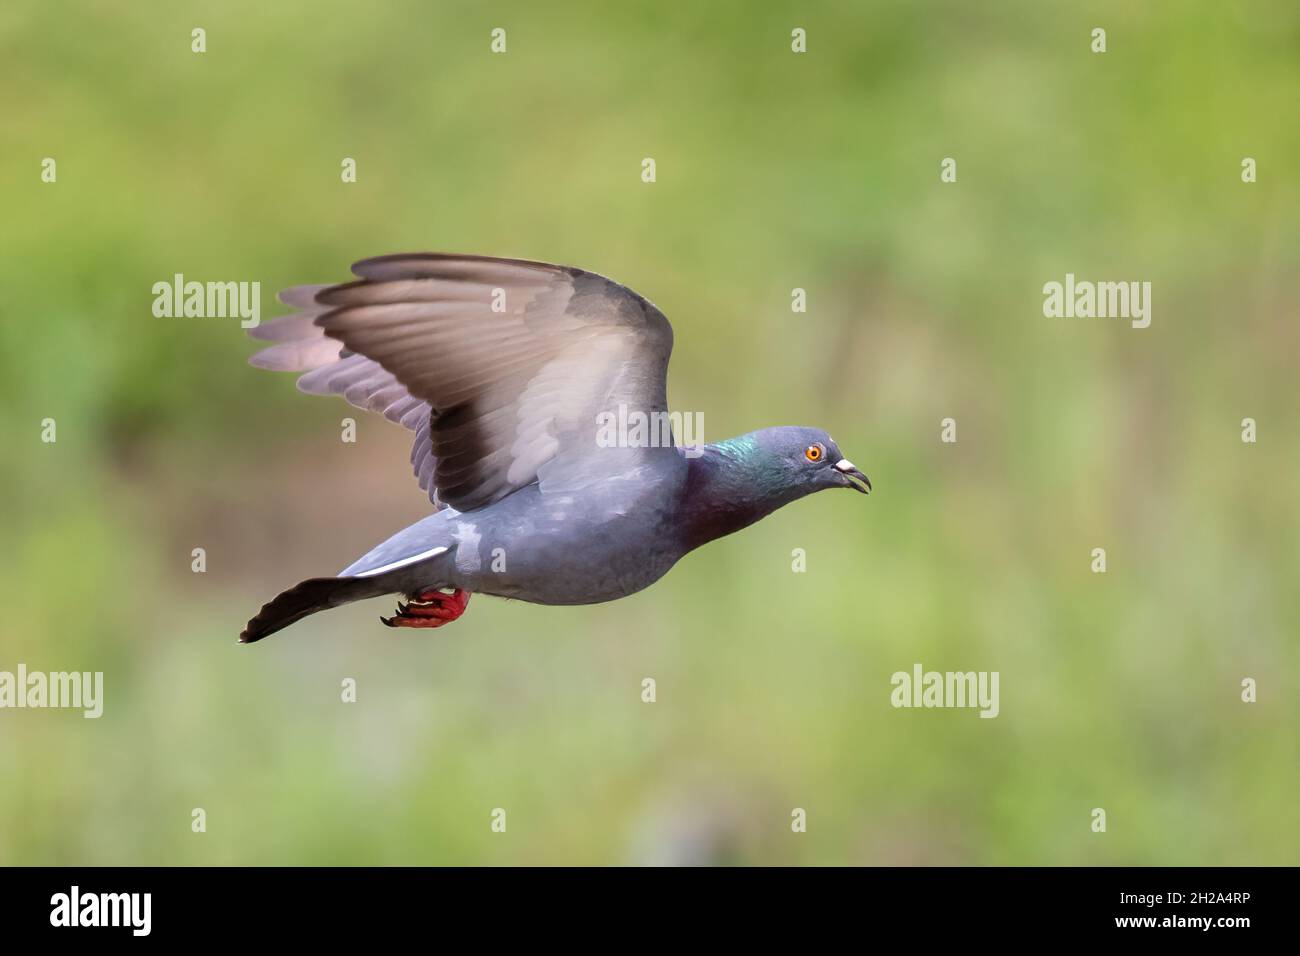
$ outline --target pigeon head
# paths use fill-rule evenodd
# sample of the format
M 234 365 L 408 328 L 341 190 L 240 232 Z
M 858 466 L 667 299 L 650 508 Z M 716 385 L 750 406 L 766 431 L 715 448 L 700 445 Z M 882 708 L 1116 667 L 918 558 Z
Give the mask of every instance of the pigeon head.
M 866 494 L 872 489 L 867 476 L 843 456 L 836 443 L 821 429 L 786 426 L 763 429 L 708 445 L 701 456 L 692 461 L 683 516 L 684 532 L 689 549 L 744 528 L 787 504 L 812 493 L 829 488 L 851 488 Z
M 795 497 L 815 491 L 831 488 L 851 488 L 867 495 L 872 486 L 866 475 L 844 456 L 832 438 L 820 429 L 792 426 L 782 426 L 764 429 L 733 440 L 750 445 L 740 453 L 764 490 L 793 492 Z

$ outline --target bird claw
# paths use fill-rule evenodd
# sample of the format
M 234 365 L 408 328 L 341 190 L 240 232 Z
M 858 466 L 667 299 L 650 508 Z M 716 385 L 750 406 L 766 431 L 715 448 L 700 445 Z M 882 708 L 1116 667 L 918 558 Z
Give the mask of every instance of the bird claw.
M 407 603 L 399 601 L 396 614 L 390 618 L 380 617 L 381 622 L 390 627 L 436 628 L 456 620 L 465 612 L 470 596 L 469 592 L 457 589 L 448 592 L 437 588 L 406 596 Z

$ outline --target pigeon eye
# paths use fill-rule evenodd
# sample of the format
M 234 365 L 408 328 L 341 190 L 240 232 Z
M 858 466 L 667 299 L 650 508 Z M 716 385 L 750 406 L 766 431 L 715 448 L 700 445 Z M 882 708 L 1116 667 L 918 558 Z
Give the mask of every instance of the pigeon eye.
M 811 462 L 818 462 L 824 457 L 824 450 L 821 445 L 817 444 L 809 445 L 805 450 L 805 457 Z

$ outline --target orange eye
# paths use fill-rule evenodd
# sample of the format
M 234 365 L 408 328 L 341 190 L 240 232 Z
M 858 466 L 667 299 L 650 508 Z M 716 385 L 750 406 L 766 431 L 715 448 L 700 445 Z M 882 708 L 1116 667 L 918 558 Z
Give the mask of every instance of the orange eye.
M 824 452 L 821 446 L 816 443 L 807 447 L 805 451 L 806 458 L 811 462 L 816 462 L 822 459 Z

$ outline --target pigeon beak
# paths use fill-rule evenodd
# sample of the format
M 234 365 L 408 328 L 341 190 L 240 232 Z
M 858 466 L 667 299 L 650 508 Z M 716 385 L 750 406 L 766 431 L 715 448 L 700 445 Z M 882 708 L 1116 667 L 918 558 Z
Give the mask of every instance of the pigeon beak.
M 845 487 L 849 487 L 868 495 L 872 489 L 870 479 L 847 459 L 841 459 L 833 466 L 844 477 Z

